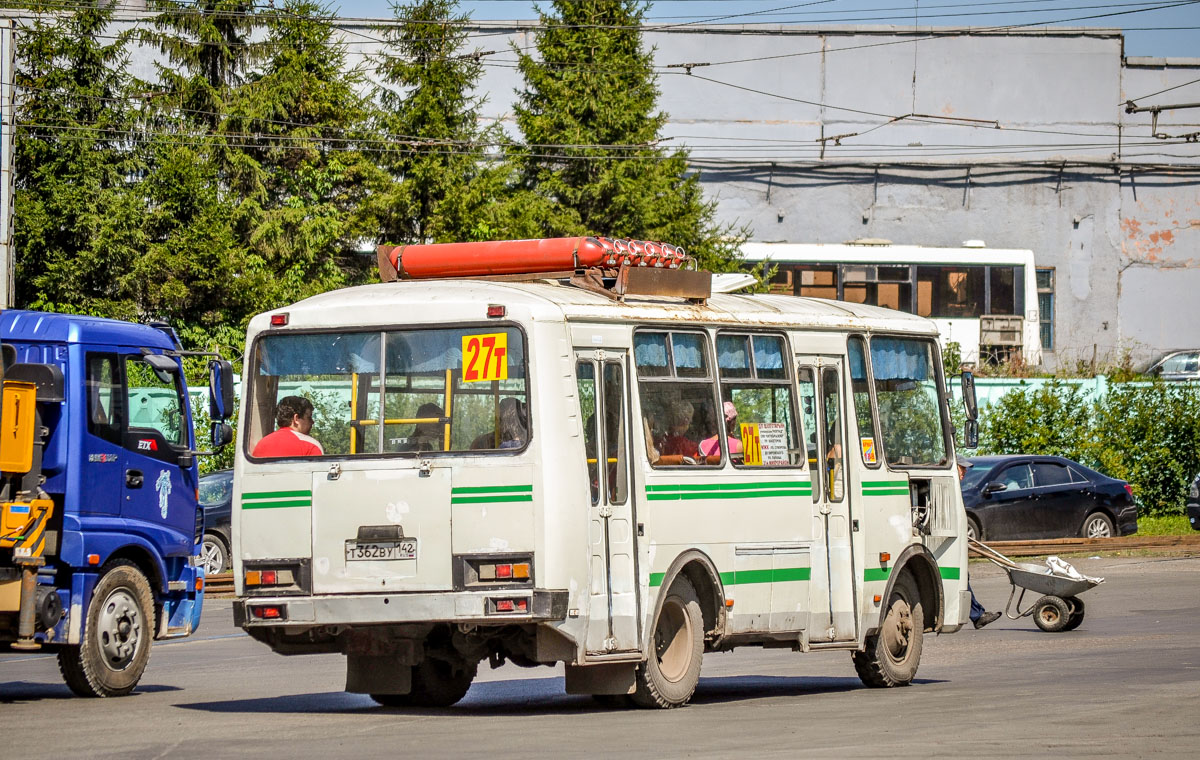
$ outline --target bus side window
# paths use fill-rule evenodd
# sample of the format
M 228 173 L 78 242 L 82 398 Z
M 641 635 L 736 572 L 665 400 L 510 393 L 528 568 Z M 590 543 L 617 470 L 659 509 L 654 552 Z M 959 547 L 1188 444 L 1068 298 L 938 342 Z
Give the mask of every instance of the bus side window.
M 605 424 L 603 430 L 604 471 L 608 498 L 611 504 L 625 504 L 628 489 L 625 450 L 624 379 L 621 364 L 614 362 L 606 362 L 603 369 L 603 407 Z
M 581 418 L 584 422 L 584 432 L 585 452 L 592 505 L 596 505 L 599 500 L 599 470 L 597 424 L 597 401 L 594 365 L 590 362 L 581 361 L 577 363 L 577 379 Z
M 821 372 L 822 406 L 826 434 L 825 439 L 827 448 L 824 458 L 827 468 L 828 476 L 826 480 L 826 496 L 831 501 L 841 501 L 843 496 L 844 466 L 844 457 L 840 399 L 839 374 L 835 368 L 825 368 Z
M 639 331 L 634 337 L 634 353 L 639 389 L 642 434 L 645 440 L 648 461 L 653 467 L 688 465 L 720 466 L 724 459 L 720 446 L 711 456 L 701 453 L 700 443 L 718 434 L 719 425 L 717 412 L 715 378 L 711 368 L 707 334 L 700 333 Z
M 720 446 L 724 445 L 734 465 L 752 467 L 787 467 L 804 466 L 793 413 L 792 390 L 783 336 L 776 335 L 722 333 L 717 336 L 718 373 L 721 381 L 722 413 L 726 429 L 723 441 L 716 436 L 700 441 L 701 452 L 706 455 L 719 453 Z
M 878 451 L 879 441 L 872 409 L 871 385 L 868 379 L 865 339 L 858 335 L 850 337 L 848 345 L 849 367 L 853 402 L 857 424 L 858 441 L 863 463 L 869 467 L 877 468 L 880 464 Z
M 813 502 L 821 501 L 821 472 L 818 435 L 816 387 L 813 368 L 806 366 L 800 366 L 797 371 L 800 411 L 802 422 L 802 433 L 810 471 Z

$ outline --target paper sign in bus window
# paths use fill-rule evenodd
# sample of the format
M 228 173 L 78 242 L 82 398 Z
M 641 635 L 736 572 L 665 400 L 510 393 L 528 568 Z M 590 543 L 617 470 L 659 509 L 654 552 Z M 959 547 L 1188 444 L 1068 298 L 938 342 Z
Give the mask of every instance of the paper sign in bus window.
M 743 464 L 750 466 L 777 466 L 789 464 L 786 427 L 784 423 L 740 423 L 743 452 Z
M 463 382 L 477 382 L 503 380 L 507 380 L 507 333 L 494 333 L 489 334 L 463 335 L 462 340 L 463 372 Z
M 873 437 L 861 437 L 861 444 L 864 464 L 872 465 L 877 462 L 877 456 L 875 444 Z

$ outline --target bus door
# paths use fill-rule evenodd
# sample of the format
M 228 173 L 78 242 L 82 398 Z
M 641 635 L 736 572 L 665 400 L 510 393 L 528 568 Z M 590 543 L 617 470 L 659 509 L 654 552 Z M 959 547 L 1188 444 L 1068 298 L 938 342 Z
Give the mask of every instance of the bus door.
M 595 654 L 639 650 L 639 622 L 635 558 L 636 524 L 630 487 L 628 386 L 626 379 L 628 363 L 626 350 L 581 350 L 576 353 L 578 390 L 585 433 L 585 446 L 589 484 L 590 606 L 586 651 Z
M 851 505 L 845 469 L 845 405 L 842 380 L 843 359 L 833 356 L 797 356 L 797 372 L 802 420 L 812 480 L 814 546 L 811 576 L 811 607 L 809 637 L 810 642 L 856 641 L 855 591 L 851 533 Z

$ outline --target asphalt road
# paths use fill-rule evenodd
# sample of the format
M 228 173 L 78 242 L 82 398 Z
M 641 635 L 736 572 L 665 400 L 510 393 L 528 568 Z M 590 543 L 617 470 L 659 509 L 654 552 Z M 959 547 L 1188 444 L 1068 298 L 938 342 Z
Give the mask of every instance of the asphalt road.
M 1087 618 L 1075 633 L 1041 633 L 1030 620 L 1001 620 L 986 629 L 927 639 L 917 683 L 908 688 L 881 690 L 862 688 L 846 653 L 803 654 L 750 648 L 706 657 L 700 686 L 691 706 L 673 711 L 610 710 L 563 691 L 561 669 L 484 668 L 464 701 L 449 710 L 384 709 L 365 696 L 344 694 L 344 659 L 336 655 L 285 658 L 273 654 L 232 627 L 229 601 L 209 600 L 201 632 L 187 640 L 158 644 L 138 692 L 121 700 L 74 699 L 60 680 L 53 656 L 0 653 L 0 718 L 7 732 L 0 757 L 305 757 L 612 756 L 621 751 L 636 757 L 1037 757 L 1197 757 L 1200 745 L 1200 559 L 1139 558 L 1074 561 L 1084 573 L 1106 576 L 1108 582 L 1086 594 Z M 973 585 L 985 606 L 1000 608 L 1009 594 L 1006 577 L 992 565 L 972 564 Z

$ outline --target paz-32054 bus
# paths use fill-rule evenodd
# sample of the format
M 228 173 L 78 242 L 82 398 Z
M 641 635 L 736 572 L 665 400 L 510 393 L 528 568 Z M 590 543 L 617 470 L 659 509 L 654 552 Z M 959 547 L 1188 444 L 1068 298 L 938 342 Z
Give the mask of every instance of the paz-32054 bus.
M 711 294 L 708 273 L 688 270 L 680 250 L 659 244 L 581 238 L 381 248 L 382 283 L 326 293 L 254 318 L 249 327 L 233 514 L 237 624 L 281 654 L 344 653 L 348 663 L 346 687 L 388 705 L 449 705 L 464 697 L 480 663 L 565 664 L 567 691 L 662 708 L 684 705 L 696 689 L 704 653 L 747 645 L 847 652 L 868 686 L 906 685 L 915 677 L 925 632 L 954 632 L 968 619 L 965 525 L 935 326 L 927 319 L 876 307 L 796 297 Z M 275 430 L 278 402 L 297 395 L 312 401 L 319 453 L 255 457 L 256 443 Z

